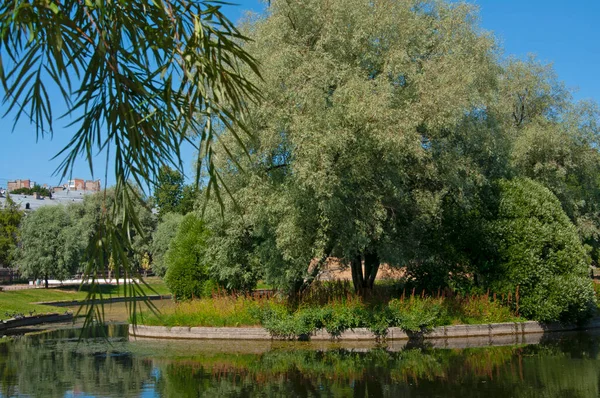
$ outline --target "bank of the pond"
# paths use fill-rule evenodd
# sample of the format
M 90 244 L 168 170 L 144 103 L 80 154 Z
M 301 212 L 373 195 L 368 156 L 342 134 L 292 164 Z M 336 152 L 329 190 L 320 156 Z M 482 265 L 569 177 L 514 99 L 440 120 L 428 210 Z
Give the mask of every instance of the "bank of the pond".
M 378 340 L 382 338 L 389 340 L 408 340 L 416 337 L 426 339 L 479 338 L 492 338 L 498 336 L 518 336 L 530 334 L 538 334 L 600 328 L 600 318 L 595 318 L 583 326 L 555 323 L 542 323 L 534 321 L 469 325 L 437 326 L 430 331 L 419 335 L 407 333 L 400 328 L 390 327 L 384 335 L 378 335 L 366 328 L 358 328 L 344 331 L 337 335 L 333 335 L 322 329 L 307 335 L 299 336 L 293 339 L 318 341 L 329 340 Z M 136 325 L 129 325 L 129 338 L 178 339 L 221 340 L 255 340 L 290 339 L 289 337 L 273 336 L 267 329 L 260 327 L 175 327 Z

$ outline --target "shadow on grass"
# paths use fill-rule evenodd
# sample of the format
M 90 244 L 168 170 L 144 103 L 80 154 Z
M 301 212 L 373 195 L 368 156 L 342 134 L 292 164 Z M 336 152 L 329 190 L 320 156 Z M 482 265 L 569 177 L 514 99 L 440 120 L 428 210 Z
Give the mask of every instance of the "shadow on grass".
M 97 292 L 102 294 L 111 295 L 117 295 L 123 292 L 123 285 L 117 285 L 101 284 L 96 286 Z M 77 292 L 79 291 L 87 293 L 91 290 L 91 285 L 70 285 L 68 286 L 63 286 L 54 288 L 54 289 L 63 291 L 68 292 Z

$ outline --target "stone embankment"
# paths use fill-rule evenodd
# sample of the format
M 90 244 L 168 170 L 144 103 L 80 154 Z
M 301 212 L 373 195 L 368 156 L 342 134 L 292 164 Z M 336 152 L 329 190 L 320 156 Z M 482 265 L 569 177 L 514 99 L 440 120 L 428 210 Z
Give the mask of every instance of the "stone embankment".
M 521 336 L 529 334 L 541 334 L 553 332 L 561 332 L 585 329 L 593 329 L 600 328 L 600 318 L 596 318 L 583 327 L 572 325 L 566 325 L 558 323 L 543 323 L 531 321 L 519 323 L 504 323 L 473 325 L 458 325 L 438 327 L 427 333 L 417 336 L 410 336 L 400 328 L 389 328 L 385 340 L 407 340 L 416 338 L 444 340 L 455 338 L 494 338 L 498 336 Z M 288 340 L 285 338 L 273 337 L 266 329 L 259 327 L 172 327 L 157 326 L 130 325 L 129 330 L 129 338 L 176 339 L 221 340 Z M 374 341 L 379 338 L 367 328 L 359 328 L 343 332 L 340 336 L 333 336 L 323 329 L 301 339 L 315 341 L 333 340 L 350 341 Z
M 29 316 L 18 316 L 14 318 L 9 319 L 0 321 L 0 332 L 3 332 L 12 329 L 27 327 L 32 326 L 49 323 L 69 322 L 73 320 L 73 314 L 71 313 L 60 314 L 56 313 L 51 313 L 49 314 L 44 314 Z

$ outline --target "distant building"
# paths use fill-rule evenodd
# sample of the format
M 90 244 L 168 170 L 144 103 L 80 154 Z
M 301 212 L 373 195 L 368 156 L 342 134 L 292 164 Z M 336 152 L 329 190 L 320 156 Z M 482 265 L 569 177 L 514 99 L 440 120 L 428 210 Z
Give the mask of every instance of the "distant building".
M 20 180 L 8 181 L 7 186 L 8 193 L 18 189 L 23 188 L 33 188 L 34 184 L 36 183 L 28 179 L 26 180 L 22 180 L 18 179 Z
M 84 189 L 87 191 L 91 191 L 98 192 L 101 190 L 101 184 L 99 179 L 94 181 L 90 180 L 85 181 Z
M 78 178 L 71 180 L 68 181 L 68 186 L 69 190 L 75 190 L 73 191 L 80 190 L 84 190 L 84 180 L 82 179 L 76 179 Z
M 74 178 L 76 179 L 69 180 L 67 184 L 67 189 L 74 191 L 86 191 L 99 192 L 101 189 L 101 184 L 99 179 L 94 181 L 90 180 L 85 181 L 82 179 Z

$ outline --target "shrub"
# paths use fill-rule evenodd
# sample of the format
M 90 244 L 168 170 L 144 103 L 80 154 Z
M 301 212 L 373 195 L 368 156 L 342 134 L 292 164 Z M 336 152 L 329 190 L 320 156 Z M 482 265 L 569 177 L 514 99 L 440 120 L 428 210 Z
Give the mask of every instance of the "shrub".
M 305 328 L 299 327 L 293 314 L 291 314 L 283 303 L 275 302 L 271 302 L 261 308 L 257 309 L 256 317 L 258 318 L 263 327 L 269 331 L 273 336 L 278 337 L 292 338 L 306 332 Z
M 172 241 L 166 254 L 166 261 L 168 268 L 165 278 L 165 283 L 174 296 L 176 300 L 184 300 L 202 296 L 205 285 L 209 279 L 206 265 L 204 261 L 204 253 L 206 249 L 206 240 L 208 236 L 208 232 L 202 221 L 192 214 L 188 214 L 182 221 L 175 237 Z
M 575 228 L 563 210 L 559 201 L 552 192 L 539 183 L 529 179 L 516 179 L 500 183 L 501 197 L 497 219 L 491 223 L 490 228 L 494 240 L 497 244 L 500 266 L 496 275 L 491 275 L 493 290 L 500 292 L 515 292 L 518 285 L 519 299 L 519 312 L 527 318 L 543 321 L 559 321 L 580 322 L 590 317 L 595 306 L 595 296 L 588 274 L 589 259 Z
M 449 303 L 451 307 L 447 309 L 446 314 L 458 318 L 461 323 L 468 324 L 491 323 L 498 323 L 516 320 L 515 316 L 507 305 L 503 305 L 498 301 L 491 301 L 487 295 L 468 297 L 463 298 L 457 297 Z
M 431 329 L 435 326 L 435 322 L 439 320 L 442 312 L 442 300 L 433 298 L 415 299 L 411 299 L 404 301 L 396 299 L 390 301 L 389 306 L 391 319 L 391 323 L 395 326 L 400 327 L 407 332 L 424 332 Z

